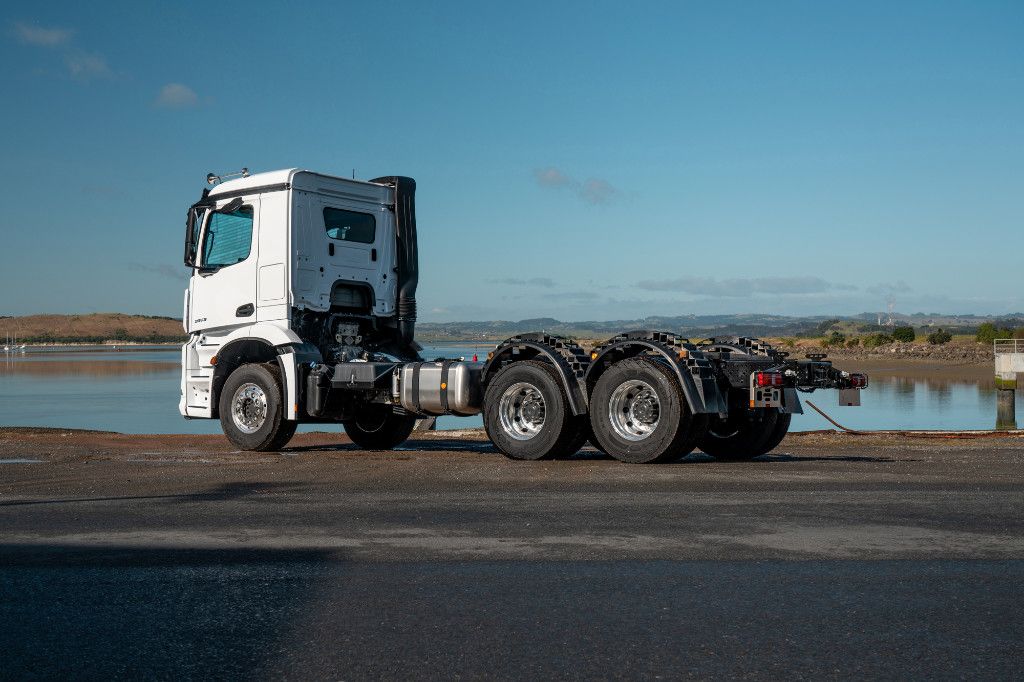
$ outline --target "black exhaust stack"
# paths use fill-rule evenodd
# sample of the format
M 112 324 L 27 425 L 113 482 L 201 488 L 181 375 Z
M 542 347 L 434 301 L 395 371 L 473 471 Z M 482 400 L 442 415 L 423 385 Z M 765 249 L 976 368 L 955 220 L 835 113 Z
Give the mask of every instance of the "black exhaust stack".
M 418 283 L 418 259 L 415 205 L 415 196 L 416 184 L 413 178 L 401 176 L 387 176 L 370 180 L 374 183 L 395 187 L 395 201 L 394 212 L 396 221 L 397 241 L 397 275 L 398 291 L 396 304 L 398 330 L 401 343 L 408 346 L 413 343 L 416 318 L 416 302 L 415 295 Z

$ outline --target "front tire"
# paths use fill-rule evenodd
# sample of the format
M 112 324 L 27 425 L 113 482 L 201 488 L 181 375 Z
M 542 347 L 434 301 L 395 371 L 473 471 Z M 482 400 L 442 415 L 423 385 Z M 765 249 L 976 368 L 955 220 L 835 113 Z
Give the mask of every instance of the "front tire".
M 262 364 L 246 364 L 234 370 L 229 376 L 220 393 L 219 402 L 219 414 L 223 431 L 230 442 L 240 449 L 248 451 L 277 451 L 284 447 L 295 433 L 298 422 L 284 419 L 281 381 L 276 370 Z
M 396 414 L 390 408 L 382 407 L 365 408 L 353 419 L 343 421 L 344 430 L 354 444 L 365 450 L 390 450 L 407 441 L 415 426 L 416 417 Z
M 667 461 L 683 457 L 691 451 L 705 423 L 704 419 L 696 419 L 688 406 L 677 379 L 672 370 L 659 361 L 644 357 L 635 357 L 618 362 L 602 374 L 595 387 L 590 402 L 590 418 L 594 436 L 603 451 L 621 461 L 631 463 L 651 463 Z
M 555 369 L 544 363 L 530 360 L 515 362 L 501 369 L 488 384 L 484 400 L 484 426 L 490 441 L 507 457 L 520 460 L 538 460 L 570 456 L 579 450 L 585 440 L 585 418 L 573 415 Z

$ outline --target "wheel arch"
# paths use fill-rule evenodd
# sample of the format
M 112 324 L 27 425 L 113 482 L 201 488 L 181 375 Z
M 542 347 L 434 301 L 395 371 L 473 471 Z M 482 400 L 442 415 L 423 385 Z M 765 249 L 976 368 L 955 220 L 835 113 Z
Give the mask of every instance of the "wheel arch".
M 243 365 L 248 364 L 276 363 L 278 355 L 276 348 L 264 339 L 250 337 L 234 339 L 217 350 L 217 361 L 214 367 L 211 389 L 211 408 L 213 417 L 219 416 L 219 403 L 221 391 L 230 374 Z
M 618 335 L 595 348 L 590 357 L 590 363 L 585 376 L 588 394 L 592 391 L 601 375 L 615 362 L 643 354 L 650 354 L 664 361 L 672 370 L 678 381 L 691 411 L 695 414 L 724 413 L 727 408 L 715 382 L 711 365 L 700 350 L 686 339 L 671 333 L 646 330 L 637 330 Z
M 511 363 L 526 360 L 540 360 L 554 366 L 563 387 L 571 411 L 574 416 L 587 414 L 588 396 L 585 386 L 584 379 L 589 360 L 584 350 L 569 338 L 539 333 L 530 333 L 509 338 L 496 346 L 495 350 L 489 353 L 481 373 L 481 386 L 485 392 L 489 382 L 499 370 Z

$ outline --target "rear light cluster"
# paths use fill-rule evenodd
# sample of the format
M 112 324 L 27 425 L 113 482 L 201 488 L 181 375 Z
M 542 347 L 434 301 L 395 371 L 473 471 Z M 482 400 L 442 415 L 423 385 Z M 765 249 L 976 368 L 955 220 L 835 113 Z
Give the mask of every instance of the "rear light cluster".
M 784 385 L 784 376 L 782 373 L 774 372 L 757 372 L 755 376 L 755 385 L 760 388 L 769 387 L 780 387 Z
M 849 376 L 851 387 L 856 388 L 863 388 L 867 387 L 868 383 L 868 379 L 867 375 L 855 373 Z

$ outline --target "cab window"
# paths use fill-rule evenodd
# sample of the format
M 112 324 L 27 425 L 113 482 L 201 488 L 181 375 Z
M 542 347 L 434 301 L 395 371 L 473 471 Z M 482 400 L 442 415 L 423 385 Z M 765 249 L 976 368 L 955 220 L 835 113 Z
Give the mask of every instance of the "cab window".
M 210 217 L 204 242 L 202 266 L 208 268 L 214 268 L 227 266 L 246 260 L 250 253 L 251 248 L 254 214 L 252 206 L 243 206 L 236 211 L 229 213 L 213 213 Z
M 323 212 L 326 232 L 331 239 L 368 244 L 373 243 L 375 239 L 375 217 L 371 214 L 355 212 L 341 209 L 326 207 Z

